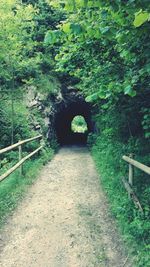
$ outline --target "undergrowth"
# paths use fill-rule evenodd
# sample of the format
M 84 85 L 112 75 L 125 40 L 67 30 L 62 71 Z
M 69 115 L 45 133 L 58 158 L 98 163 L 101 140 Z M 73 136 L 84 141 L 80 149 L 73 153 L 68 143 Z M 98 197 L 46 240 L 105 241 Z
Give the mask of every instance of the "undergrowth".
M 37 178 L 40 170 L 41 170 L 42 166 L 46 164 L 48 161 L 52 159 L 54 151 L 50 148 L 45 148 L 40 153 L 40 157 L 35 157 L 31 159 L 24 163 L 23 168 L 23 176 L 20 175 L 19 170 L 17 170 L 3 181 L 0 184 L 0 228 L 2 227 L 6 220 L 6 219 L 12 212 L 17 206 L 23 198 L 28 189 L 30 185 L 32 185 Z
M 108 135 L 102 133 L 99 137 L 92 137 L 92 143 L 95 138 L 95 143 L 92 147 L 92 152 L 98 171 L 100 175 L 100 179 L 103 187 L 108 197 L 112 213 L 116 219 L 121 233 L 122 233 L 124 241 L 128 248 L 129 255 L 132 255 L 134 263 L 133 267 L 144 267 L 150 266 L 150 219 L 150 205 L 149 200 L 150 186 L 149 179 L 148 175 L 144 175 L 141 171 L 136 171 L 135 174 L 134 185 L 134 189 L 141 203 L 144 210 L 144 214 L 141 213 L 134 205 L 131 200 L 128 199 L 128 195 L 123 186 L 121 180 L 122 175 L 128 179 L 128 164 L 123 161 L 122 158 L 123 154 L 128 155 L 135 150 L 135 147 L 137 146 L 137 150 L 138 152 L 144 147 L 142 142 L 135 146 L 134 140 L 127 141 L 129 142 L 125 144 L 121 143 L 123 142 L 116 141 L 108 137 Z M 149 167 L 149 155 L 144 156 L 141 151 L 141 153 L 136 153 L 136 158 L 138 161 L 148 165 Z

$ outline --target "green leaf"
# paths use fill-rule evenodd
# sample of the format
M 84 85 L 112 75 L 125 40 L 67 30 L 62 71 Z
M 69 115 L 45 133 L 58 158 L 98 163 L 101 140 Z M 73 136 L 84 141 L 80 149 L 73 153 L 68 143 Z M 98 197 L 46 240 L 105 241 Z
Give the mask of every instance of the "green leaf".
M 101 30 L 101 34 L 102 32 L 103 34 L 108 32 L 110 28 L 111 27 L 106 26 L 106 27 L 99 29 Z
M 99 97 L 98 93 L 95 93 L 91 95 L 86 97 L 86 99 L 85 97 L 86 102 L 92 102 L 98 99 Z
M 88 2 L 88 0 L 76 0 L 77 7 L 86 7 Z
M 141 12 L 135 13 L 135 18 L 134 23 L 133 23 L 135 27 L 139 27 L 147 21 L 149 20 L 150 14 L 147 12 L 139 11 Z
M 145 132 L 145 137 L 148 138 L 150 137 L 150 132 L 146 133 Z
M 132 90 L 129 95 L 132 97 L 135 97 L 136 95 L 136 91 Z
M 66 23 L 64 24 L 63 24 L 62 28 L 65 33 L 70 33 L 71 30 L 70 26 L 72 25 L 70 23 Z
M 126 94 L 130 94 L 131 90 L 132 90 L 131 85 L 127 85 L 129 86 L 125 87 L 124 92 Z
M 59 37 L 61 36 L 61 32 L 59 30 L 53 31 L 50 30 L 49 32 L 48 30 L 45 36 L 44 42 L 46 45 L 53 44 L 59 41 Z
M 75 0 L 67 0 L 65 4 L 65 7 L 66 11 L 70 12 L 74 11 L 76 7 L 76 3 Z
M 144 125 L 143 128 L 145 130 L 149 129 L 149 126 L 148 125 Z
M 82 27 L 78 24 L 71 24 L 70 27 L 72 31 L 74 34 L 78 34 L 82 33 Z
M 88 2 L 88 6 L 93 8 L 93 7 L 97 8 L 95 7 L 101 7 L 101 1 L 97 0 L 92 1 L 94 0 L 89 0 Z
M 124 91 L 125 95 L 128 95 L 132 97 L 136 96 L 136 92 L 132 89 L 131 85 L 129 85 L 125 87 Z

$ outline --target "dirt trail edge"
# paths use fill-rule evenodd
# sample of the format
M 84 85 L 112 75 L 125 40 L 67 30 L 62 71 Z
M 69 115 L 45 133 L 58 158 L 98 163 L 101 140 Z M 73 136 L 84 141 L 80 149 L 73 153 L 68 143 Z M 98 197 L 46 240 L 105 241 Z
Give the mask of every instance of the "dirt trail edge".
M 1 246 L 0 267 L 101 267 L 105 266 L 116 267 L 130 266 L 128 259 L 123 250 L 120 238 L 118 234 L 114 223 L 108 211 L 108 205 L 99 183 L 99 179 L 92 159 L 89 152 L 86 148 L 74 146 L 70 148 L 62 148 L 54 158 L 42 171 L 37 182 L 30 188 L 26 197 L 15 212 L 9 219 L 2 232 L 0 238 Z

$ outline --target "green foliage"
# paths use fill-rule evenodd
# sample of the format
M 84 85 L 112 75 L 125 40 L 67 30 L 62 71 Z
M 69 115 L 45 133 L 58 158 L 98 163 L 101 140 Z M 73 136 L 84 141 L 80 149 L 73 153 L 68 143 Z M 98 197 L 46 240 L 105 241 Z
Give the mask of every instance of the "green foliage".
M 143 108 L 142 113 L 144 114 L 142 122 L 143 130 L 144 128 L 145 136 L 146 138 L 150 138 L 150 109 L 148 108 Z
M 87 130 L 87 125 L 85 121 L 84 117 L 80 116 L 76 116 L 72 121 L 71 126 L 72 131 L 74 132 L 81 133 L 85 133 Z
M 0 146 L 4 147 L 14 142 L 18 141 L 19 138 L 26 138 L 32 135 L 29 114 L 26 117 L 24 104 L 19 103 L 21 98 L 24 103 L 26 93 L 34 87 L 36 91 L 46 95 L 50 94 L 55 95 L 60 89 L 59 83 L 56 77 L 53 69 L 54 67 L 53 55 L 49 53 L 52 51 L 43 42 L 46 30 L 56 30 L 56 24 L 60 21 L 61 13 L 60 11 L 54 12 L 52 8 L 43 0 L 38 1 L 22 1 L 14 0 L 6 1 L 2 0 L 0 3 L 0 57 L 1 64 L 0 69 L 0 81 L 1 85 L 0 92 L 0 103 L 1 127 L 0 132 L 1 138 L 1 142 Z M 44 128 L 43 118 L 38 119 L 43 126 L 44 133 L 46 131 Z
M 57 6 L 60 4 L 59 8 L 64 6 L 64 10 L 68 12 L 67 18 L 57 26 L 62 33 L 57 39 L 59 46 L 56 51 L 56 65 L 58 72 L 67 73 L 72 76 L 77 77 L 80 81 L 78 88 L 84 92 L 87 97 L 87 101 L 94 101 L 118 96 L 121 93 L 134 97 L 137 93 L 143 95 L 143 90 L 147 90 L 147 85 L 149 81 L 149 28 L 146 22 L 149 18 L 149 6 L 147 0 L 142 1 L 127 1 L 127 4 L 123 1 L 94 1 L 57 1 Z
M 134 205 L 133 202 L 128 199 L 128 195 L 123 186 L 121 180 L 122 175 L 127 179 L 128 177 L 128 165 L 122 160 L 122 156 L 133 153 L 138 161 L 147 165 L 148 167 L 150 164 L 149 151 L 150 142 L 140 135 L 141 130 L 139 127 L 140 114 L 138 110 L 143 104 L 139 102 L 137 97 L 128 99 L 127 103 L 125 95 L 122 100 L 110 102 L 112 106 L 100 103 L 103 108 L 102 110 L 101 107 L 97 108 L 95 117 L 97 132 L 93 135 L 91 134 L 88 138 L 88 142 L 95 160 L 98 171 L 100 175 L 100 180 L 108 197 L 112 212 L 116 219 L 123 235 L 124 240 L 128 247 L 128 250 L 131 255 L 135 259 L 133 265 L 137 267 L 147 266 L 150 260 L 149 247 L 150 237 L 149 233 L 150 227 L 149 221 L 150 217 L 150 204 L 148 195 L 150 191 L 150 184 L 149 177 L 139 170 L 135 169 L 134 177 L 134 189 L 139 199 L 144 210 L 144 215 L 142 215 Z M 131 113 L 131 109 L 134 114 L 139 114 L 139 119 L 138 116 L 132 118 Z M 147 113 L 147 109 L 143 111 L 142 116 Z M 136 102 L 136 110 L 133 109 Z
M 31 109 L 27 108 L 26 93 L 33 88 L 38 92 L 45 95 L 51 94 L 53 95 L 57 93 L 59 89 L 59 84 L 55 76 L 53 68 L 54 65 L 53 56 L 43 42 L 46 30 L 55 29 L 56 25 L 60 19 L 60 12 L 55 13 L 45 1 L 34 1 L 30 0 L 26 1 L 11 0 L 7 1 L 1 0 L 0 3 L 0 59 L 1 63 L 0 68 L 0 84 L 1 82 L 0 95 L 0 149 L 10 145 L 12 141 L 15 142 L 37 135 L 39 132 L 34 128 L 37 124 L 41 126 L 40 130 L 45 136 L 47 132 L 42 114 L 37 107 Z M 0 225 L 1 227 L 6 218 L 13 210 L 24 195 L 27 190 L 29 185 L 33 183 L 41 167 L 52 158 L 53 150 L 47 143 L 47 148 L 43 149 L 38 160 L 37 156 L 26 162 L 23 167 L 24 172 L 24 176 L 20 177 L 19 171 L 16 171 L 0 184 Z M 18 162 L 18 152 L 15 150 L 0 156 L 0 175 Z M 23 145 L 23 156 L 37 148 L 40 144 L 36 141 Z M 54 140 L 52 140 L 53 145 L 54 147 Z
M 31 5 L 20 5 L 18 1 L 14 0 L 8 1 L 7 2 L 3 0 L 0 3 L 0 48 L 1 46 L 0 55 L 1 64 L 0 71 L 0 78 L 2 81 L 2 86 L 3 84 L 10 89 L 10 84 L 13 78 L 15 79 L 15 74 L 16 70 L 20 70 L 24 64 L 28 65 L 28 59 L 26 56 L 26 52 L 30 53 L 35 45 L 32 39 L 32 32 L 34 28 L 34 21 L 32 20 L 35 13 L 36 12 Z
M 39 81 L 45 81 L 45 73 L 48 81 L 52 79 L 54 80 L 54 76 L 52 55 L 50 55 L 50 49 L 46 48 L 43 42 L 46 31 L 52 29 L 54 30 L 60 18 L 60 12 L 54 13 L 48 4 L 43 1 L 39 1 L 34 5 L 29 4 L 33 1 L 25 1 L 30 2 L 22 5 L 20 1 L 12 0 L 7 2 L 2 0 L 0 3 L 0 48 L 1 46 L 0 55 L 1 64 L 0 69 L 1 93 L 6 92 L 15 95 L 15 91 L 23 86 L 24 86 L 27 91 L 28 87 L 23 85 L 33 85 L 38 88 Z
M 34 135 L 34 131 L 31 131 L 30 124 L 30 117 L 29 112 L 26 107 L 24 102 L 22 102 L 22 96 L 21 99 L 17 99 L 14 103 L 14 115 L 13 121 L 14 119 L 14 142 L 18 142 L 20 140 L 25 139 L 30 136 Z M 0 101 L 0 122 L 1 126 L 0 131 L 0 141 L 1 139 L 0 148 L 5 147 L 11 144 L 11 118 L 12 114 L 11 105 L 11 100 L 9 99 L 5 99 Z
M 107 194 L 112 211 L 117 221 L 123 235 L 125 241 L 128 246 L 128 251 L 131 257 L 134 256 L 134 261 L 133 266 L 140 267 L 144 266 L 147 267 L 150 260 L 149 247 L 150 237 L 149 232 L 150 228 L 149 217 L 150 219 L 149 199 L 147 193 L 146 195 L 148 183 L 149 176 L 144 179 L 141 172 L 135 175 L 136 181 L 136 185 L 134 189 L 136 192 L 145 211 L 145 214 L 143 215 L 137 210 L 132 202 L 128 200 L 128 195 L 121 183 L 121 177 L 124 175 L 126 178 L 128 175 L 128 171 L 127 164 L 124 164 L 122 157 L 123 154 L 127 154 L 135 149 L 135 145 L 129 143 L 125 145 L 122 143 L 114 140 L 114 137 L 112 137 L 112 133 L 104 131 L 97 139 L 92 149 L 92 153 L 94 158 L 100 175 L 100 179 L 103 186 Z M 138 160 L 142 162 L 147 161 L 147 159 L 142 157 Z M 137 148 L 138 152 L 140 149 L 140 145 Z
M 53 44 L 57 43 L 60 39 L 61 33 L 59 30 L 54 30 L 56 31 L 49 30 L 46 34 L 44 41 L 46 45 Z
M 150 19 L 150 14 L 148 12 L 144 12 L 141 10 L 135 14 L 134 26 L 137 27 L 139 27 L 143 24 Z

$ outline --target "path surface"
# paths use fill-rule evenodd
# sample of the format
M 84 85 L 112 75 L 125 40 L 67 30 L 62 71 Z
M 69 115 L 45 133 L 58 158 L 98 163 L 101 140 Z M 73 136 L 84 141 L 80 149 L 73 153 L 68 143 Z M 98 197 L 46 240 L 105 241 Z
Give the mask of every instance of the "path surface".
M 37 181 L 30 189 L 25 199 L 10 218 L 5 226 L 1 235 L 1 246 L 0 267 L 105 267 L 117 267 L 130 266 L 123 252 L 122 246 L 113 221 L 108 212 L 108 207 L 107 202 L 100 186 L 98 178 L 92 158 L 86 148 L 73 147 L 71 148 L 62 148 L 54 158 L 42 171 Z

